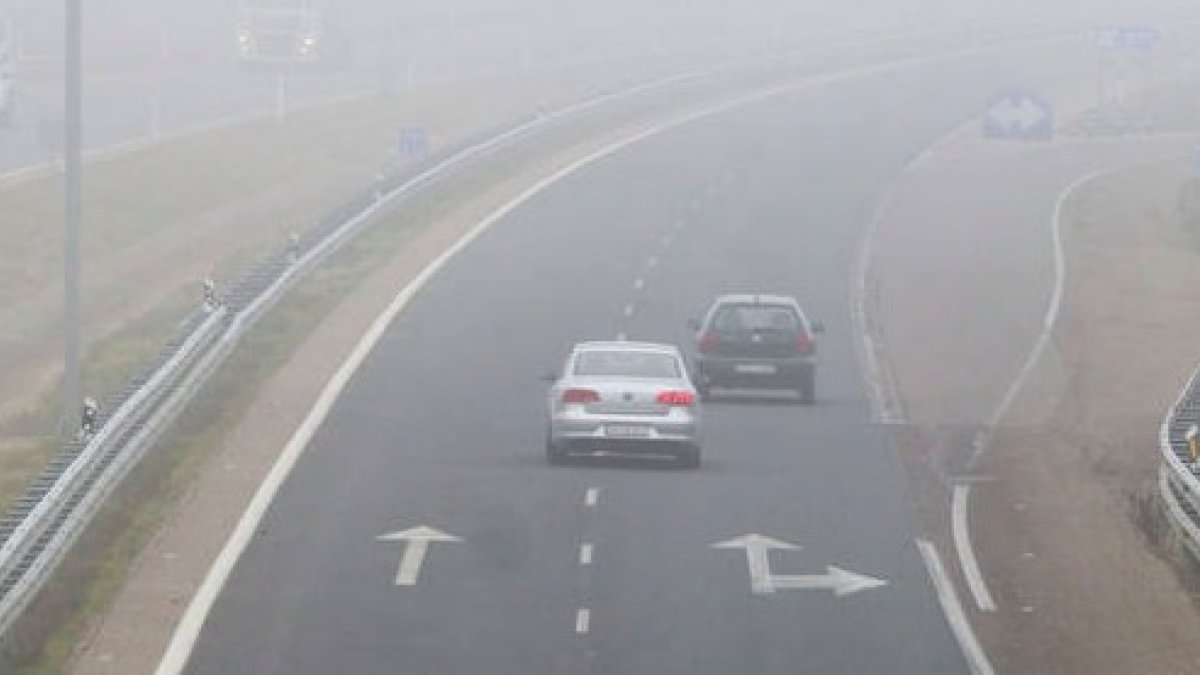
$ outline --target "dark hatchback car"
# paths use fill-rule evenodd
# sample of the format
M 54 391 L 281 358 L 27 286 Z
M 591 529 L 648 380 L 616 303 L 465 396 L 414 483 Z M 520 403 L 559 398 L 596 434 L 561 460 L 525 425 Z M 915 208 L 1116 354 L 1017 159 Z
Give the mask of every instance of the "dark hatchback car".
M 702 398 L 710 398 L 713 388 L 795 390 L 804 404 L 816 403 L 816 379 L 817 351 L 815 335 L 824 331 L 822 325 L 807 318 L 796 299 L 788 296 L 760 294 L 719 295 L 701 320 L 693 320 L 689 325 L 697 332 L 691 356 L 695 384 Z

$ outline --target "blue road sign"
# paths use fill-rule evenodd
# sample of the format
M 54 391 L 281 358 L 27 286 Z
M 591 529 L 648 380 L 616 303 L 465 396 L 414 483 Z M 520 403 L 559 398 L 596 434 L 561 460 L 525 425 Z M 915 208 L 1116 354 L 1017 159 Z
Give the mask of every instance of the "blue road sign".
M 1054 121 L 1053 107 L 1035 92 L 1023 90 L 1009 90 L 999 94 L 990 101 L 983 117 L 983 135 L 988 138 L 1016 140 L 1048 140 L 1053 137 Z
M 1129 26 L 1127 27 L 1102 27 L 1095 30 L 1094 35 L 1095 43 L 1100 49 L 1110 51 L 1146 51 L 1156 47 L 1161 38 L 1161 32 L 1157 28 L 1138 26 Z
M 419 127 L 404 127 L 400 129 L 399 138 L 399 152 L 402 156 L 409 157 L 413 157 L 421 155 L 427 152 L 429 147 L 429 136 L 426 129 Z

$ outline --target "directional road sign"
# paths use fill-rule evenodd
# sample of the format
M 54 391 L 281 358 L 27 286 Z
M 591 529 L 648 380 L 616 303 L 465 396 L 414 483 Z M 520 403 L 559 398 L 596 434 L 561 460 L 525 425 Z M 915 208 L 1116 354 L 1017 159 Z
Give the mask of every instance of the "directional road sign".
M 421 127 L 402 127 L 399 133 L 399 151 L 402 156 L 409 157 L 414 157 L 419 156 L 427 152 L 430 144 L 427 130 Z
M 1161 32 L 1156 28 L 1141 26 L 1102 27 L 1095 30 L 1093 34 L 1095 42 L 1098 48 L 1108 51 L 1146 51 L 1154 48 L 1161 39 Z
M 1001 93 L 990 101 L 983 117 L 983 135 L 989 138 L 1019 140 L 1048 140 L 1053 136 L 1054 122 L 1054 115 L 1052 106 L 1037 94 L 1026 90 L 1010 90 Z

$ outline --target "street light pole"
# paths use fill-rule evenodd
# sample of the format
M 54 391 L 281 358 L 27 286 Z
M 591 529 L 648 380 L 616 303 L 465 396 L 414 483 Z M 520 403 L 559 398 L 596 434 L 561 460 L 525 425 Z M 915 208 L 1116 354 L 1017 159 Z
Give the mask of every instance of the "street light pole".
M 82 136 L 82 0 L 65 0 L 65 57 L 64 174 L 64 298 L 65 302 L 64 323 L 65 347 L 63 397 L 65 431 L 72 435 L 79 429 L 82 401 L 80 370 L 80 264 L 79 244 L 81 215 Z

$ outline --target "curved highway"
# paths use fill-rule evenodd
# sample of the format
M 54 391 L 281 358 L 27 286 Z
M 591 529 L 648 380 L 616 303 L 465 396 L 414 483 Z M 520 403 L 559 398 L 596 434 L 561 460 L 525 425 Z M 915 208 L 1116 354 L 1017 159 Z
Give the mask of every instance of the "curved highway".
M 211 612 L 188 667 L 188 673 L 794 673 L 968 673 L 915 542 L 921 533 L 904 479 L 883 431 L 872 427 L 867 396 L 854 355 L 849 296 L 855 251 L 875 196 L 920 147 L 975 112 L 988 78 L 970 67 L 941 67 L 773 99 L 654 136 L 570 175 L 511 212 L 444 267 L 394 322 L 348 386 L 282 489 Z M 821 345 L 820 404 L 810 409 L 784 401 L 725 401 L 707 404 L 706 462 L 699 471 L 663 470 L 639 464 L 548 466 L 542 457 L 544 372 L 556 365 L 575 340 L 616 337 L 684 343 L 686 320 L 719 292 L 755 289 L 794 293 L 829 327 Z M 888 582 L 838 596 L 828 588 L 776 588 L 774 593 L 753 593 L 746 551 L 712 546 L 753 532 L 795 545 L 769 552 L 769 575 L 822 583 L 839 569 Z M 413 542 L 432 527 L 454 540 Z

